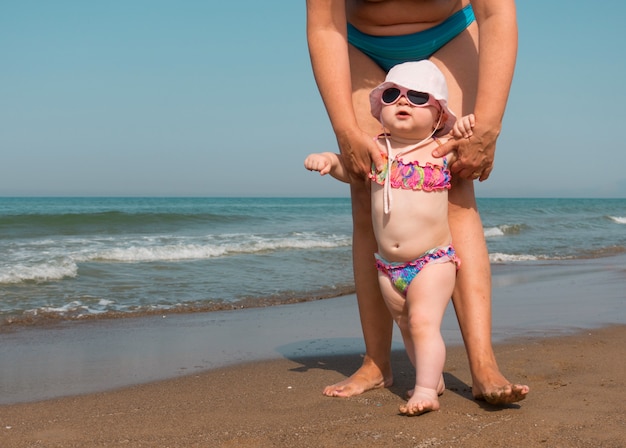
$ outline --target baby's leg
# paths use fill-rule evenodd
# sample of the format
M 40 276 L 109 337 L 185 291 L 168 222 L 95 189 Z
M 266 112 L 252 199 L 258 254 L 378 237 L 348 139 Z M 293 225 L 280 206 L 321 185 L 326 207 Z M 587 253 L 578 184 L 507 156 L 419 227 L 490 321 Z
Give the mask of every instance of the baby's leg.
M 386 274 L 379 272 L 378 274 L 379 286 L 385 302 L 394 322 L 398 325 L 401 333 L 407 354 L 413 366 L 416 367 L 415 361 L 415 351 L 409 330 L 408 321 L 408 316 L 407 299 L 393 284 Z
M 439 396 L 443 395 L 446 385 L 445 387 L 445 382 L 444 377 L 442 372 L 442 374 L 439 383 L 436 389 L 437 395 Z M 409 399 L 413 396 L 414 392 L 414 389 L 411 389 L 407 391 L 406 395 L 407 399 Z
M 450 262 L 443 263 L 429 263 L 415 278 L 408 289 L 406 307 L 408 311 L 407 328 L 416 368 L 416 378 L 415 389 L 407 404 L 400 407 L 400 412 L 407 415 L 419 415 L 426 412 L 439 409 L 439 402 L 438 397 L 441 387 L 442 374 L 445 361 L 445 346 L 441 333 L 441 322 L 452 293 L 456 272 L 456 266 Z

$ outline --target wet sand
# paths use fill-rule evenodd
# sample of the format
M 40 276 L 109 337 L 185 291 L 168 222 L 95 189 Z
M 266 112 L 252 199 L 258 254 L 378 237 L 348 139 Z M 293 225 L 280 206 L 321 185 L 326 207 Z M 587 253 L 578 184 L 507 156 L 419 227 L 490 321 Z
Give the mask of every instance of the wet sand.
M 444 336 L 449 347 L 445 371 L 447 390 L 441 399 L 442 410 L 414 418 L 400 417 L 396 411 L 412 381 L 412 370 L 396 334 L 393 359 L 395 386 L 348 399 L 333 399 L 321 396 L 322 387 L 347 377 L 360 363 L 363 348 L 354 296 L 290 305 L 226 312 L 64 323 L 48 327 L 13 329 L 0 335 L 0 447 L 59 446 L 249 447 L 372 446 L 428 447 L 437 446 L 621 447 L 626 445 L 625 368 L 626 317 L 624 305 L 625 261 L 623 257 L 539 266 L 494 268 L 494 338 L 499 365 L 510 379 L 531 385 L 531 396 L 521 403 L 499 409 L 471 399 L 470 376 L 456 321 L 450 308 L 444 323 Z
M 377 390 L 349 399 L 326 398 L 320 392 L 321 386 L 341 380 L 361 362 L 359 354 L 264 361 L 218 369 L 174 379 L 126 388 L 110 392 L 0 407 L 0 438 L 2 447 L 80 447 L 111 446 L 148 447 L 430 447 L 620 447 L 626 446 L 626 420 L 624 388 L 626 325 L 588 331 L 574 335 L 541 339 L 524 339 L 514 344 L 498 344 L 495 349 L 501 366 L 510 377 L 531 385 L 530 397 L 518 404 L 497 408 L 472 399 L 469 374 L 463 349 L 457 346 L 449 350 L 445 373 L 447 389 L 441 399 L 442 410 L 417 417 L 398 416 L 397 409 L 411 383 L 411 368 L 403 352 L 394 352 L 396 384 L 390 388 Z

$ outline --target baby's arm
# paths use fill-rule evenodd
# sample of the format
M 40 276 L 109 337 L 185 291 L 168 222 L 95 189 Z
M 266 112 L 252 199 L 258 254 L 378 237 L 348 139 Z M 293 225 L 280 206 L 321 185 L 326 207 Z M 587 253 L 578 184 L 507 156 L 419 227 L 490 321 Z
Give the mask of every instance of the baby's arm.
M 473 114 L 469 114 L 458 119 L 455 123 L 452 130 L 452 136 L 457 139 L 464 138 L 470 138 L 473 134 L 472 128 L 475 126 L 475 117 Z
M 331 176 L 340 181 L 348 183 L 349 181 L 348 173 L 343 163 L 342 156 L 338 154 L 327 152 L 323 153 L 314 153 L 309 155 L 305 160 L 304 164 L 305 168 L 311 171 L 317 171 L 322 175 L 330 174 Z

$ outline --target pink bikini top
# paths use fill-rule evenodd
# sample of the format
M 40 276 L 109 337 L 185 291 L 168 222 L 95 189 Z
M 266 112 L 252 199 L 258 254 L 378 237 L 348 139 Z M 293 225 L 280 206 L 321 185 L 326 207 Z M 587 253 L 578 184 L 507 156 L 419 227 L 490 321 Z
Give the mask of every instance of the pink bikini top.
M 435 191 L 442 190 L 451 188 L 451 174 L 448 168 L 448 164 L 447 159 L 443 158 L 443 165 L 434 165 L 430 163 L 422 165 L 417 161 L 404 162 L 402 159 L 396 159 L 392 161 L 391 165 L 390 188 L 412 190 Z M 384 186 L 388 171 L 387 155 L 382 153 L 383 160 L 385 161 L 385 167 L 378 173 L 373 165 L 372 171 L 369 175 L 370 179 L 380 185 Z
M 376 139 L 384 138 L 387 149 L 386 153 L 381 154 L 386 165 L 380 172 L 376 172 L 376 167 L 372 165 L 372 170 L 369 175 L 370 179 L 383 187 L 383 205 L 385 214 L 389 214 L 392 206 L 392 189 L 419 190 L 430 192 L 450 189 L 451 174 L 448 168 L 447 158 L 443 158 L 443 165 L 436 165 L 429 163 L 422 165 L 417 161 L 404 162 L 402 156 L 417 149 L 431 138 L 441 146 L 441 142 L 436 138 L 432 137 L 433 133 L 414 145 L 403 150 L 391 157 L 392 150 L 388 134 L 383 134 Z

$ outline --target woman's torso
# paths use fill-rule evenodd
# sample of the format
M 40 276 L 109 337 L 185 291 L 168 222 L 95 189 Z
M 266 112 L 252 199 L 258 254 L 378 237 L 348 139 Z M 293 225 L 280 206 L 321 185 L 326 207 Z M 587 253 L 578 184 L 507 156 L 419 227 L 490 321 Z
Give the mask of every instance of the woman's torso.
M 415 33 L 432 27 L 442 22 L 455 12 L 461 9 L 468 4 L 470 0 L 346 0 L 346 12 L 348 22 L 364 33 L 374 35 L 397 35 Z

